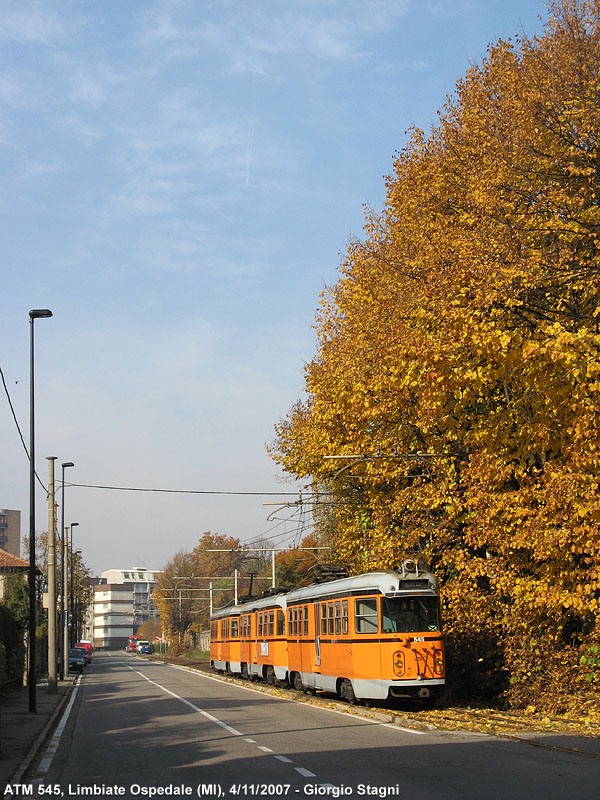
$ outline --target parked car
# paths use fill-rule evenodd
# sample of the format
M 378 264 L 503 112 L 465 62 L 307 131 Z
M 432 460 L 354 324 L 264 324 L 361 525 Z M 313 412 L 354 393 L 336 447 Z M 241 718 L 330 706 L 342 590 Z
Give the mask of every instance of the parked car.
M 86 651 L 80 648 L 70 648 L 68 655 L 68 670 L 78 672 L 83 675 L 86 664 L 86 660 L 87 656 Z
M 153 650 L 152 646 L 149 641 L 140 640 L 137 644 L 136 649 L 136 653 L 148 654 L 152 654 Z
M 86 665 L 90 664 L 92 660 L 92 656 L 93 650 L 91 643 L 83 641 L 75 643 L 75 648 L 81 649 L 85 651 L 86 655 Z

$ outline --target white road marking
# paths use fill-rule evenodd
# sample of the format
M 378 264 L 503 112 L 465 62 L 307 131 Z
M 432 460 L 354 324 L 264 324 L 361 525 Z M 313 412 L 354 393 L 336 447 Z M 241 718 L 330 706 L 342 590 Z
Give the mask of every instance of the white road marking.
M 235 736 L 244 736 L 241 732 L 218 719 L 208 712 L 202 709 L 158 683 L 152 680 L 145 675 L 129 665 L 125 665 L 130 669 L 150 683 L 154 685 L 163 691 L 186 705 L 228 732 Z
M 399 730 L 410 734 L 419 735 L 426 735 L 430 731 L 424 731 L 416 729 L 412 729 L 400 726 L 396 724 L 390 723 L 377 723 L 384 727 L 390 728 L 394 730 Z
M 389 728 L 393 730 L 415 735 L 426 735 L 430 732 L 400 726 L 393 723 L 385 723 L 365 717 L 355 717 L 354 718 L 364 722 Z M 221 683 L 224 683 L 220 678 L 197 671 L 192 671 L 183 666 L 166 664 L 166 666 L 188 672 L 188 674 L 193 674 L 206 679 Z M 338 710 L 310 704 L 310 708 L 318 709 L 324 711 L 339 714 L 347 717 L 350 712 Z M 242 690 L 260 694 L 267 697 L 272 696 L 267 693 L 262 691 L 241 685 L 236 683 L 235 686 Z M 275 699 L 280 699 L 295 703 L 293 697 L 284 697 L 277 695 Z
M 56 729 L 54 734 L 46 750 L 44 755 L 39 764 L 37 772 L 46 774 L 48 772 L 59 745 L 61 737 L 67 722 L 74 703 L 81 680 L 81 676 L 78 676 L 77 680 L 67 707 L 64 712 L 60 722 Z
M 127 667 L 150 683 L 204 716 L 213 722 L 226 730 L 236 736 L 243 736 L 243 734 L 192 703 L 185 699 L 150 678 L 126 663 Z M 274 753 L 272 749 L 266 746 L 256 744 L 255 740 L 248 738 L 244 738 L 245 741 L 256 745 L 258 749 L 265 753 Z M 317 777 L 314 773 L 302 767 L 294 767 L 295 770 L 304 777 Z M 284 756 L 277 756 L 276 754 L 275 758 L 285 763 L 293 763 L 292 760 Z

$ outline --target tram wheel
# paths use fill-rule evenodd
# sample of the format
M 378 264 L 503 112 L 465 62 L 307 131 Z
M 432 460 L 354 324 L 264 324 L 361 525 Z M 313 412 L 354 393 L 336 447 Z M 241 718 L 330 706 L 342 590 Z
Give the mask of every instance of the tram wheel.
M 302 682 L 302 678 L 300 673 L 295 672 L 294 674 L 293 672 L 293 688 L 298 691 L 302 691 L 304 687 Z
M 356 702 L 356 698 L 350 679 L 343 679 L 340 683 L 339 690 L 339 696 L 343 699 L 352 704 L 352 703 Z
M 246 663 L 242 663 L 241 668 L 241 674 L 243 679 L 248 680 L 249 678 L 248 667 Z
M 269 665 L 266 669 L 266 682 L 270 685 L 275 685 L 276 680 L 275 673 L 273 666 Z

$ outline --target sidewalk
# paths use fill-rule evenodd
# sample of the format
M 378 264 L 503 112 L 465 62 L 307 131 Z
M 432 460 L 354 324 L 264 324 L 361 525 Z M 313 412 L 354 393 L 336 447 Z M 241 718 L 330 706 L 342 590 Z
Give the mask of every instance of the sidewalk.
M 35 757 L 39 753 L 59 719 L 76 678 L 71 677 L 59 682 L 56 694 L 48 694 L 46 682 L 39 682 L 36 689 L 36 713 L 29 712 L 29 693 L 27 687 L 21 687 L 0 697 L 0 794 L 4 793 L 5 786 L 9 783 L 20 783 L 26 771 Z

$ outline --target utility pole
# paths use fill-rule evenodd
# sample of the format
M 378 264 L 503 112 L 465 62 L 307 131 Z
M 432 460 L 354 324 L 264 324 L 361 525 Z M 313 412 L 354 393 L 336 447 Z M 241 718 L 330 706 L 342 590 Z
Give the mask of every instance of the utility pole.
M 57 692 L 57 641 L 56 634 L 57 630 L 56 585 L 56 542 L 54 464 L 56 456 L 47 457 L 49 468 L 48 505 L 48 690 L 49 695 Z

